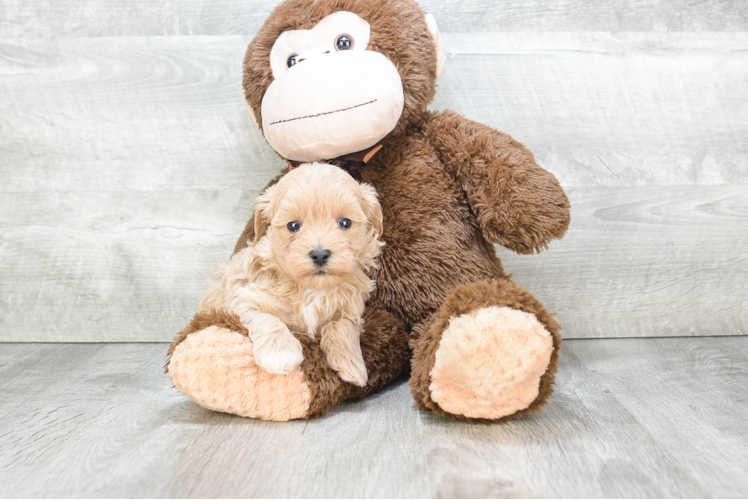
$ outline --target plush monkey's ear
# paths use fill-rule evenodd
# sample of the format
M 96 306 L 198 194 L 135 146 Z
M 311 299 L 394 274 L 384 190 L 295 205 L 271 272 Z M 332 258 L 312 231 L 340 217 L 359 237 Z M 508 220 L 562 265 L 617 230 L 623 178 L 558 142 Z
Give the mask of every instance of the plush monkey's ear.
M 254 208 L 254 240 L 252 245 L 255 245 L 265 234 L 270 223 L 270 217 L 268 211 L 272 194 L 274 190 L 275 186 L 271 186 L 264 191 L 255 201 Z
M 434 16 L 430 14 L 425 14 L 425 20 L 428 28 L 434 39 L 437 59 L 437 63 L 436 74 L 437 78 L 442 75 L 445 65 L 447 53 L 446 47 L 441 36 Z
M 373 187 L 366 184 L 361 184 L 362 207 L 367 220 L 374 228 L 377 234 L 381 237 L 383 230 L 383 217 L 376 190 Z

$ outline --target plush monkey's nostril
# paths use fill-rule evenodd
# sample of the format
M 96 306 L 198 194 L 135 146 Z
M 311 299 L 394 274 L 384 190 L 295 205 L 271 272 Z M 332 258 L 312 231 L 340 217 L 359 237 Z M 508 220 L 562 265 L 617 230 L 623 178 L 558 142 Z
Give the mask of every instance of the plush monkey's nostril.
M 327 262 L 331 254 L 331 250 L 323 249 L 318 247 L 310 252 L 309 255 L 311 259 L 316 266 L 324 266 Z

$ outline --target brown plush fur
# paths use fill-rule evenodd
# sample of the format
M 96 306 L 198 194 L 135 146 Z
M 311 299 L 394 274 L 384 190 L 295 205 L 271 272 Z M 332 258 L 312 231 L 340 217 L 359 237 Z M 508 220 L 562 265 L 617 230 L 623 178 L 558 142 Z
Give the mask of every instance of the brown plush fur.
M 376 187 L 383 211 L 384 233 L 379 269 L 374 273 L 378 288 L 369 299 L 362 345 L 369 376 L 368 386 L 360 389 L 339 380 L 325 363 L 317 342 L 305 338 L 302 369 L 312 390 L 312 407 L 308 416 L 318 416 L 343 400 L 361 397 L 382 387 L 407 370 L 407 359 L 412 355 L 411 389 L 419 406 L 455 418 L 476 422 L 504 421 L 541 408 L 551 393 L 560 345 L 559 326 L 533 296 L 510 281 L 494 251 L 493 242 L 523 254 L 543 251 L 551 240 L 562 237 L 569 225 L 569 202 L 555 177 L 537 165 L 531 152 L 509 136 L 449 111 L 438 113 L 426 111 L 435 89 L 435 51 L 420 8 L 413 0 L 289 0 L 278 5 L 248 48 L 244 65 L 245 98 L 261 124 L 260 103 L 273 77 L 267 60 L 273 43 L 282 30 L 309 28 L 325 16 L 340 9 L 354 12 L 371 24 L 372 32 L 369 49 L 383 52 L 397 67 L 404 85 L 405 109 L 396 129 L 382 141 L 383 149 L 363 171 L 363 181 Z M 488 306 L 506 306 L 534 314 L 552 335 L 554 349 L 547 372 L 541 378 L 539 395 L 529 408 L 499 420 L 483 420 L 448 414 L 433 401 L 429 393 L 429 379 L 439 342 L 450 317 Z M 235 248 L 243 248 L 254 233 L 251 220 Z M 410 353 L 404 332 L 410 332 Z
M 191 334 L 212 326 L 216 326 L 238 332 L 245 336 L 249 335 L 246 329 L 241 323 L 238 317 L 231 312 L 220 310 L 205 312 L 198 312 L 187 326 L 183 330 L 179 332 L 167 351 L 167 359 L 164 368 L 165 373 L 168 373 L 169 362 L 173 353 L 176 348 L 187 336 Z
M 366 386 L 362 388 L 342 381 L 337 375 L 324 361 L 324 355 L 319 345 L 319 340 L 299 337 L 304 347 L 304 360 L 301 367 L 312 393 L 312 401 L 308 417 L 316 417 L 322 415 L 341 402 L 348 400 L 355 400 L 384 387 L 400 374 L 407 371 L 409 363 L 408 336 L 400 324 L 387 312 L 368 309 L 364 315 L 364 330 L 361 336 L 361 347 L 369 375 Z

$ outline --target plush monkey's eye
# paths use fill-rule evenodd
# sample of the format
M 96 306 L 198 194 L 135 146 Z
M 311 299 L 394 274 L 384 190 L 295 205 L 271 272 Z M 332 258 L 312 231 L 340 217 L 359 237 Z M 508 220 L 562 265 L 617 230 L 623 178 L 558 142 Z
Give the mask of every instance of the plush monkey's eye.
M 336 49 L 340 51 L 345 50 L 351 50 L 353 47 L 353 39 L 348 35 L 343 34 L 337 37 L 335 43 Z
M 294 232 L 298 231 L 301 227 L 301 224 L 297 221 L 292 221 L 287 224 L 287 227 L 289 231 Z
M 297 59 L 298 54 L 292 54 L 287 60 L 287 67 L 289 68 L 293 66 L 298 62 Z
M 343 229 L 347 229 L 351 227 L 352 223 L 350 219 L 344 218 L 340 218 L 338 221 L 338 226 Z

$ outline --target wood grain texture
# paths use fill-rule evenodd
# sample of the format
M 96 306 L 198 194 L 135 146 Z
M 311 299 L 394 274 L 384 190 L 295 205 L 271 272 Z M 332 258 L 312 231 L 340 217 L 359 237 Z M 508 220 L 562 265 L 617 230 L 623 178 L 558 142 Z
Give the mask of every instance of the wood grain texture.
M 231 244 L 241 232 L 254 196 L 237 188 L 226 193 L 216 189 L 157 192 L 113 191 L 67 192 L 50 200 L 48 193 L 8 193 L 0 198 L 3 224 L 0 230 L 0 309 L 0 341 L 164 341 L 172 338 L 191 318 L 205 290 L 207 278 L 215 268 L 231 256 Z
M 434 102 L 435 109 L 453 109 L 473 119 L 508 132 L 531 149 L 542 165 L 554 172 L 564 185 L 609 185 L 614 186 L 748 184 L 748 52 L 748 33 L 650 33 L 456 34 L 444 36 L 450 53 Z
M 743 31 L 748 29 L 748 13 L 742 0 L 607 0 L 596 2 L 580 0 L 511 0 L 495 1 L 473 0 L 420 0 L 421 7 L 434 15 L 444 32 L 576 31 Z M 243 35 L 255 33 L 278 2 L 274 0 L 168 0 L 156 2 L 145 0 L 129 0 L 125 2 L 113 0 L 82 0 L 68 1 L 38 0 L 31 2 L 20 0 L 3 0 L 0 4 L 0 34 L 11 37 L 129 36 L 210 35 Z
M 307 422 L 270 423 L 216 413 L 199 408 L 172 388 L 160 369 L 166 344 L 5 344 L 0 349 L 0 436 L 0 497 L 447 497 L 506 498 L 529 497 L 744 497 L 748 492 L 748 428 L 742 413 L 748 401 L 748 337 L 727 338 L 631 339 L 581 340 L 567 342 L 561 356 L 556 392 L 543 412 L 500 426 L 473 426 L 418 411 L 403 381 L 358 403 L 344 404 L 323 418 Z
M 3 226 L 0 266 L 0 295 L 4 311 L 0 318 L 0 339 L 7 341 L 168 341 L 187 322 L 204 292 L 207 275 L 230 254 L 231 245 L 251 211 L 249 192 L 193 191 L 159 193 L 111 192 L 66 195 L 51 214 L 45 193 L 8 193 L 0 201 L 0 212 L 16 224 Z M 557 317 L 567 338 L 704 335 L 743 335 L 748 329 L 748 187 L 744 186 L 628 187 L 570 188 L 573 224 L 566 238 L 538 256 L 520 256 L 498 246 L 497 251 L 515 281 L 535 294 Z
M 33 38 L 0 38 L 0 167 L 0 341 L 166 341 L 190 318 L 204 289 L 206 275 L 228 255 L 250 212 L 253 198 L 283 164 L 255 128 L 244 107 L 239 89 L 241 60 L 249 36 Z M 512 134 L 535 151 L 540 163 L 558 176 L 571 195 L 574 211 L 570 235 L 540 256 L 519 257 L 499 248 L 508 272 L 558 314 L 567 337 L 740 334 L 747 332 L 746 228 L 748 176 L 748 33 L 498 33 L 446 34 L 451 53 L 433 108 L 450 108 Z
M 281 168 L 283 162 L 267 145 L 248 114 L 241 92 L 241 60 L 249 39 L 241 37 L 190 37 L 134 38 L 39 40 L 0 40 L 0 90 L 7 97 L 0 102 L 0 156 L 3 162 L 3 181 L 0 192 L 15 191 L 128 190 L 153 192 L 181 188 L 216 189 L 257 187 Z
M 535 256 L 520 256 L 498 246 L 497 251 L 514 280 L 532 292 L 551 311 L 556 312 L 565 338 L 727 335 L 746 335 L 748 327 L 748 186 L 598 187 L 568 189 L 572 207 L 572 224 L 565 238 L 552 244 L 550 250 Z
M 567 185 L 685 185 L 748 184 L 748 33 L 656 34 L 470 34 L 444 35 L 451 53 L 432 108 L 453 110 L 510 133 L 533 150 L 541 163 Z M 126 38 L 0 41 L 0 90 L 7 97 L 0 102 L 0 157 L 7 169 L 0 191 L 34 189 L 150 189 L 248 186 L 270 177 L 282 164 L 253 125 L 240 95 L 241 61 L 249 37 Z

